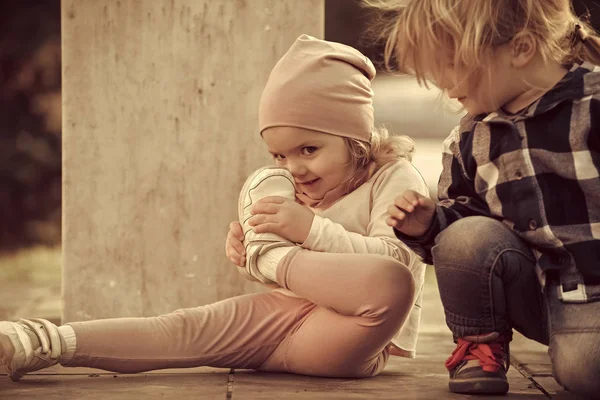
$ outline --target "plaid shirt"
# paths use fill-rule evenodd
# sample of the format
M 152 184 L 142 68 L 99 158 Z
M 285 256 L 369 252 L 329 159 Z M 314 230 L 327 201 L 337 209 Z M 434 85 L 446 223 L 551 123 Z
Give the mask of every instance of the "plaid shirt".
M 574 66 L 556 86 L 522 112 L 514 115 L 500 111 L 475 117 L 465 117 L 444 143 L 443 170 L 439 183 L 439 200 L 433 224 L 423 237 L 411 238 L 396 231 L 396 235 L 431 265 L 431 248 L 438 233 L 460 218 L 475 215 L 492 217 L 503 222 L 528 243 L 536 256 L 538 271 L 543 284 L 546 270 L 565 269 L 583 277 L 586 283 L 600 283 L 600 68 L 587 64 Z

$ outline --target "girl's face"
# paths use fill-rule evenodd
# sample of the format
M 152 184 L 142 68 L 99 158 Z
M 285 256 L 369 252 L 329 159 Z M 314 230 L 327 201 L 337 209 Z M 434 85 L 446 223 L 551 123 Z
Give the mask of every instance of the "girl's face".
M 434 77 L 437 86 L 446 91 L 449 97 L 458 100 L 469 114 L 474 116 L 479 114 L 492 112 L 501 108 L 524 92 L 523 83 L 519 74 L 511 65 L 511 49 L 509 45 L 503 45 L 495 49 L 494 54 L 490 55 L 477 73 L 469 77 L 459 68 L 450 63 L 445 67 L 442 76 Z
M 282 126 L 269 128 L 264 131 L 262 136 L 275 160 L 276 165 L 288 169 L 293 176 L 298 190 L 313 199 L 322 199 L 328 191 L 344 183 L 349 179 L 351 156 L 343 138 L 338 136 L 295 127 Z

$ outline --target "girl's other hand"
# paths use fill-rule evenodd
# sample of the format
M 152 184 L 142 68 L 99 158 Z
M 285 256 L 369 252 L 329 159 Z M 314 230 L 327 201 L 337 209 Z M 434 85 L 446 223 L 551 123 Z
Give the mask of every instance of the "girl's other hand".
M 245 249 L 243 243 L 244 236 L 243 231 L 241 225 L 238 221 L 234 221 L 230 223 L 230 228 L 227 235 L 225 249 L 227 258 L 233 263 L 239 267 L 244 267 L 246 262 L 245 253 Z
M 406 235 L 414 237 L 422 236 L 428 229 L 432 221 L 435 214 L 435 203 L 428 197 L 422 195 L 412 190 L 408 190 L 396 198 L 394 203 L 388 207 L 388 212 L 389 216 L 385 223 L 390 226 Z

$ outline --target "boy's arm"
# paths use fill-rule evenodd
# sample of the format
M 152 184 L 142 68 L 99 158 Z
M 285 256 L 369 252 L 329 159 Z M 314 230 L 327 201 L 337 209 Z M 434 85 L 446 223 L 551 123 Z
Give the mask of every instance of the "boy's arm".
M 444 142 L 444 148 L 442 158 L 442 171 L 438 185 L 438 201 L 432 222 L 428 230 L 421 237 L 414 237 L 406 235 L 394 229 L 396 236 L 422 257 L 425 263 L 432 264 L 431 248 L 433 247 L 436 236 L 443 230 L 458 219 L 470 216 L 490 216 L 491 214 L 488 206 L 477 194 L 474 189 L 473 178 L 469 172 L 477 167 L 467 168 L 475 162 L 469 150 L 461 153 L 461 135 L 469 135 L 469 130 L 461 134 L 461 125 L 455 128 L 450 135 Z M 462 143 L 469 149 L 470 143 Z

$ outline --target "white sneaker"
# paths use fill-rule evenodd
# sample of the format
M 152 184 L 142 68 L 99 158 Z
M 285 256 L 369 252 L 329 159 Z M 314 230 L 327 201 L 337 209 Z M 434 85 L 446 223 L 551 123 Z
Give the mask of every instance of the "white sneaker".
M 245 236 L 244 243 L 246 250 L 246 267 L 237 269 L 248 279 L 269 284 L 273 282 L 262 275 L 258 270 L 257 261 L 258 256 L 270 249 L 277 247 L 290 246 L 296 245 L 274 233 L 255 233 L 252 228 L 247 222 L 252 216 L 251 211 L 252 206 L 259 200 L 267 196 L 280 196 L 295 202 L 295 187 L 293 177 L 289 171 L 280 167 L 268 166 L 259 169 L 252 173 L 246 181 L 240 193 L 238 205 L 239 220 Z
M 17 381 L 27 373 L 49 367 L 58 363 L 58 359 L 61 354 L 61 345 L 60 336 L 57 326 L 46 320 L 42 319 L 36 319 L 28 320 L 22 319 L 18 322 L 12 322 L 4 321 L 0 322 L 0 365 L 3 365 L 12 381 Z M 38 338 L 41 345 L 35 350 L 27 331 L 34 332 Z

